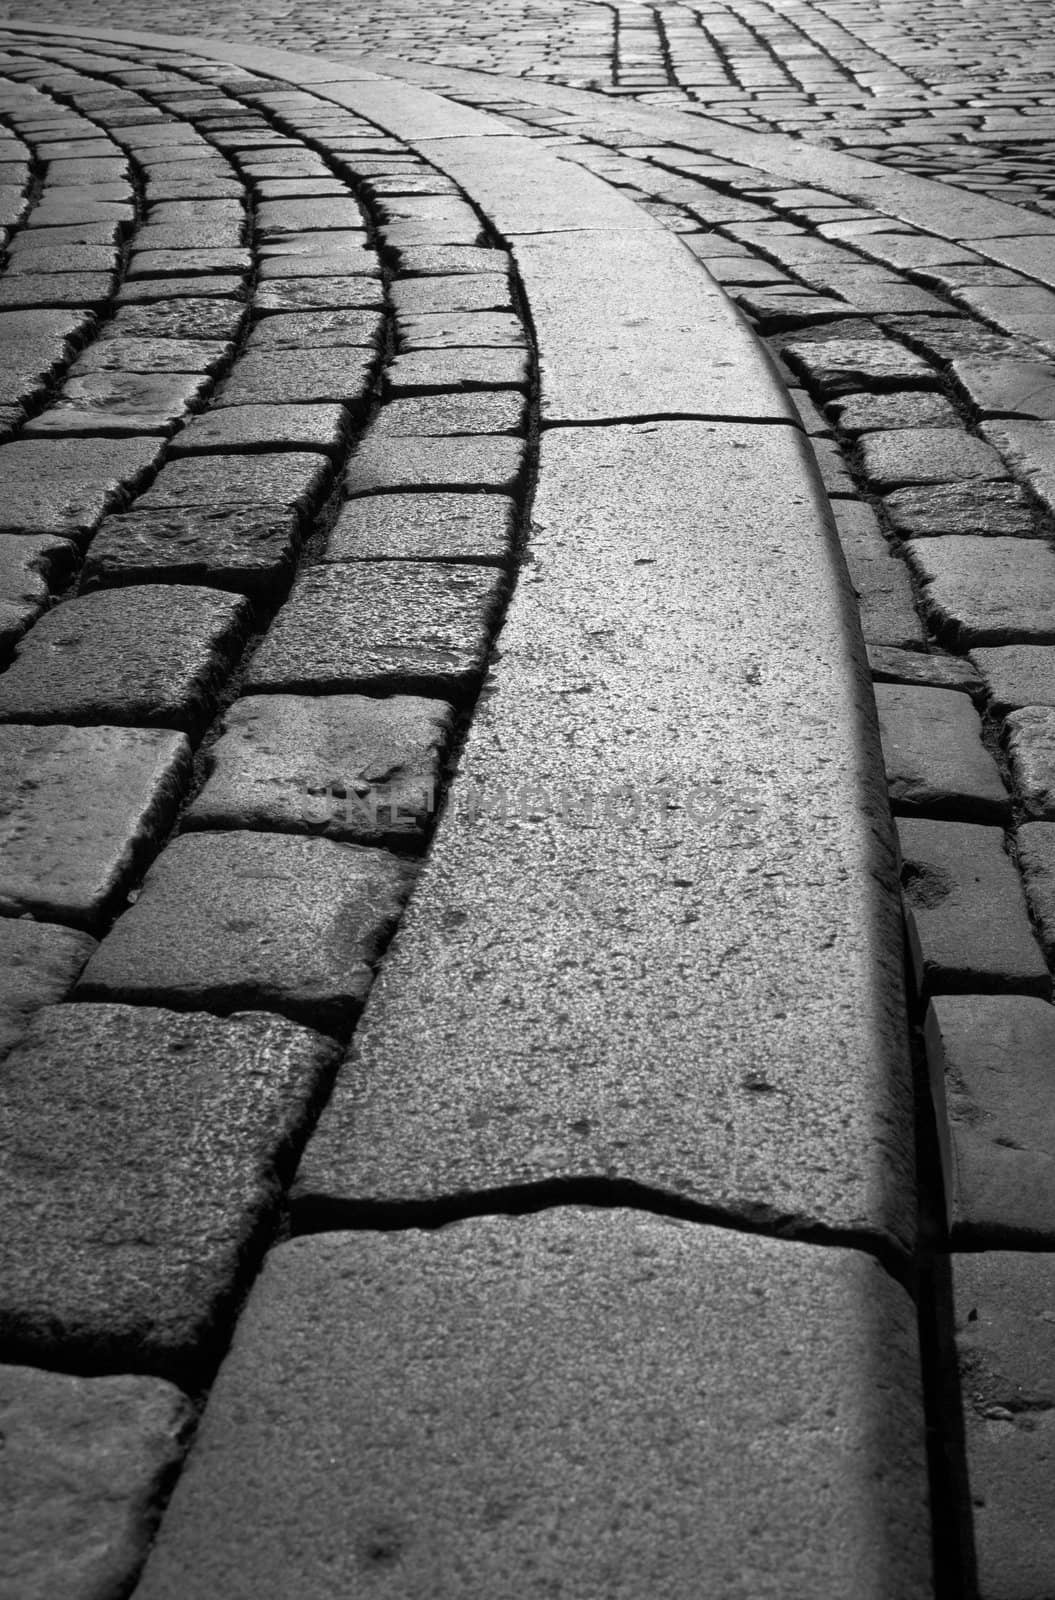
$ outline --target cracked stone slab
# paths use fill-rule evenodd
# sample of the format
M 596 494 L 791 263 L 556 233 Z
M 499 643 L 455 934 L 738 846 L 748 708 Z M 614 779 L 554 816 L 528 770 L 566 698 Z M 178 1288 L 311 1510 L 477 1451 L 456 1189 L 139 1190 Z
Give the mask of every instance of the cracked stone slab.
M 1055 612 L 1051 603 L 1055 590 L 1055 553 L 1041 541 L 998 536 L 980 540 L 965 534 L 907 541 L 906 554 L 924 587 L 924 605 L 939 635 L 952 649 L 971 650 L 975 647 L 1055 642 Z
M 342 347 L 302 351 L 284 350 L 278 360 L 270 350 L 243 354 L 212 403 L 218 408 L 248 404 L 341 403 L 357 419 L 364 414 L 368 406 L 378 358 L 374 348 Z
M 844 569 L 799 429 L 666 421 L 617 429 L 545 431 L 530 562 L 512 600 L 493 667 L 427 861 L 358 1033 L 355 1058 L 342 1072 L 300 1170 L 302 1197 L 332 1213 L 582 1177 L 631 1182 L 757 1220 L 774 1215 L 901 1240 L 911 1236 L 911 1110 L 902 1055 L 901 941 L 893 851 L 871 693 Z M 809 605 L 809 642 L 793 621 Z
M 1043 645 L 1014 645 L 1003 647 L 971 650 L 971 660 L 983 675 L 993 711 L 998 713 L 1033 705 L 1055 706 L 1055 647 Z
M 363 496 L 345 504 L 330 535 L 322 558 L 324 562 L 389 559 L 481 562 L 491 564 L 505 564 L 511 555 L 515 533 L 517 509 L 515 502 L 506 496 L 485 494 L 437 493 L 428 495 L 395 493 L 371 497 Z M 386 410 L 391 410 L 403 402 L 396 402 Z
M 242 508 L 226 505 L 176 507 L 111 516 L 104 520 L 89 549 L 82 577 L 82 591 L 125 584 L 205 584 L 242 593 L 257 601 L 284 589 L 293 573 L 295 552 L 299 542 L 300 519 L 296 511 L 275 506 Z
M 94 929 L 110 913 L 169 828 L 190 774 L 190 750 L 183 735 L 154 729 L 0 726 L 0 915 L 32 915 Z
M 435 561 L 337 562 L 306 571 L 246 670 L 245 690 L 320 692 L 352 691 L 424 693 L 463 697 L 480 678 L 504 586 L 503 574 L 491 567 Z
M 953 1248 L 1050 1248 L 1055 1236 L 1055 1084 L 1050 1067 L 1055 1040 L 1055 1010 L 1043 1000 L 1017 995 L 986 996 L 966 995 L 933 999 L 926 1018 L 926 1047 L 938 1124 L 948 1216 Z
M 339 695 L 316 697 L 265 695 L 239 699 L 226 711 L 222 736 L 209 752 L 210 776 L 184 818 L 186 827 L 304 832 L 364 844 L 421 843 L 430 826 L 435 809 L 441 759 L 452 733 L 453 709 L 443 701 L 398 695 L 378 699 Z
M 89 1378 L 10 1365 L 0 1366 L 0 1424 L 5 1442 L 0 1497 L 6 1512 L 8 1546 L 5 1555 L 5 1584 L 23 1600 L 92 1600 L 93 1596 L 126 1592 L 134 1581 L 149 1548 L 172 1473 L 181 1458 L 193 1420 L 193 1408 L 182 1392 L 163 1380 L 127 1375 Z
M 83 932 L 58 925 L 36 921 L 27 916 L 16 917 L 0 916 L 0 1054 L 8 1050 L 21 1034 L 35 1011 L 64 999 L 95 946 L 95 941 Z
M 883 506 L 894 532 L 904 538 L 967 534 L 983 536 L 1031 537 L 1036 534 L 1035 517 L 1028 498 L 1020 486 L 1011 483 L 974 481 L 966 484 L 944 484 L 901 489 L 884 497 Z
M 5 1061 L 1 1085 L 4 1208 L 12 1220 L 1 1241 L 0 1330 L 19 1359 L 70 1360 L 185 1379 L 209 1354 L 250 1275 L 301 1134 L 335 1058 L 332 1042 L 283 1018 L 250 1012 L 225 1019 L 138 1006 L 84 1004 L 50 1007 L 38 1013 Z
M 247 1007 L 275 1010 L 297 1021 L 335 1031 L 347 1026 L 370 988 L 372 969 L 398 917 L 413 879 L 414 865 L 378 849 L 282 834 L 201 832 L 177 837 L 154 863 L 133 906 L 122 916 L 89 962 L 77 986 L 78 998 L 229 1012 Z
M 953 819 L 996 822 L 1010 820 L 1010 801 L 995 762 L 982 742 L 982 721 L 968 697 L 954 691 L 913 685 L 881 683 L 874 688 L 890 798 L 894 809 L 903 814 L 922 814 Z
M 528 1217 L 488 1217 L 429 1232 L 332 1234 L 296 1239 L 272 1252 L 251 1297 L 138 1591 L 139 1600 L 175 1600 L 189 1591 L 248 1597 L 309 1593 L 323 1600 L 397 1583 L 400 1593 L 443 1591 L 469 1600 L 566 1592 L 591 1599 L 706 1592 L 729 1595 L 924 1599 L 929 1592 L 926 1480 L 913 1306 L 868 1257 L 674 1222 L 632 1211 L 563 1208 Z
M 860 438 L 857 446 L 864 475 L 872 489 L 880 493 L 908 485 L 984 480 L 995 481 L 1008 477 L 1003 461 L 993 447 L 967 433 L 963 428 L 932 428 L 923 429 L 901 429 L 868 434 Z
M 902 885 L 909 944 L 918 986 L 932 993 L 1011 990 L 1046 997 L 1052 988 L 1047 966 L 1033 934 L 1020 877 L 1005 848 L 1002 829 L 961 822 L 903 818 L 897 823 L 902 863 Z
M 29 437 L 171 433 L 188 413 L 201 403 L 211 384 L 206 372 L 136 372 L 103 370 L 69 377 L 50 407 L 25 423 L 23 433 Z
M 62 584 L 72 571 L 76 561 L 76 550 L 71 541 L 50 536 L 28 537 L 24 535 L 0 534 L 0 651 L 6 652 L 26 630 L 34 619 L 47 605 L 54 589 Z
M 1055 1493 L 1055 1398 L 1051 1375 L 1055 1368 L 1055 1255 L 990 1251 L 955 1255 L 952 1264 L 957 1344 L 964 1395 L 967 1466 L 971 1495 L 980 1600 L 1046 1594 L 1055 1587 L 1055 1535 L 1049 1510 Z
M 526 448 L 523 439 L 502 435 L 477 435 L 425 437 L 401 436 L 397 448 L 385 434 L 375 437 L 372 430 L 357 445 L 345 473 L 345 490 L 350 497 L 404 490 L 437 491 L 456 489 L 513 495 L 519 491 L 526 467 Z
M 0 723 L 93 723 L 172 727 L 196 734 L 208 721 L 217 695 L 243 639 L 249 618 L 243 599 L 202 587 L 146 584 L 82 594 L 45 613 L 18 645 L 14 662 L 0 678 Z
M 126 492 L 139 485 L 158 461 L 164 444 L 161 438 L 16 440 L 0 447 L 0 532 L 82 538 L 95 528 L 107 510 L 114 509 Z
M 188 457 L 166 463 L 146 493 L 136 499 L 135 510 L 141 512 L 161 510 L 166 513 L 200 507 L 211 508 L 229 506 L 239 509 L 263 506 L 294 509 L 305 519 L 327 486 L 331 470 L 329 459 L 321 452 L 285 451 L 264 453 Z

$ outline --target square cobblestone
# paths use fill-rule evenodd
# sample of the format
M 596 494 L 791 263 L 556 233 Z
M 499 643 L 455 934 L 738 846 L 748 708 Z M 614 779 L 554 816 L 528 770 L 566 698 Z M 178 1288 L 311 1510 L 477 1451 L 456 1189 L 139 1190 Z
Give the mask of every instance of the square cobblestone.
M 1010 482 L 977 482 L 910 487 L 884 496 L 883 506 L 895 533 L 904 538 L 967 534 L 983 536 L 1030 537 L 1037 533 L 1034 514 L 1023 488 Z
M 982 742 L 982 723 L 968 696 L 953 691 L 900 684 L 879 683 L 874 686 L 881 739 L 892 806 L 897 813 L 981 822 L 1010 820 L 1010 802 L 995 762 Z
M 993 537 L 982 539 L 959 535 L 908 541 L 905 552 L 924 585 L 924 606 L 940 636 L 953 649 L 972 649 L 979 646 L 1055 642 L 1055 552 L 1038 540 Z
M 1003 647 L 971 650 L 971 659 L 983 675 L 993 711 L 999 713 L 1025 706 L 1038 705 L 1055 706 L 1055 647 L 1042 645 L 1015 645 Z
M 479 435 L 424 437 L 402 436 L 395 448 L 389 436 L 375 437 L 371 429 L 354 451 L 345 473 L 345 489 L 350 497 L 406 490 L 428 491 L 459 490 L 515 494 L 521 486 L 526 466 L 526 452 L 523 440 L 505 435 Z
M 216 408 L 249 404 L 338 403 L 346 406 L 354 418 L 362 417 L 367 407 L 377 366 L 377 352 L 373 348 L 343 347 L 302 351 L 284 350 L 279 358 L 267 350 L 243 355 L 213 401 Z
M 0 532 L 41 535 L 50 533 L 80 540 L 97 526 L 106 511 L 115 508 L 128 492 L 140 484 L 157 462 L 164 446 L 160 437 L 113 440 L 99 438 L 13 441 L 0 447 Z
M 283 589 L 292 576 L 301 520 L 295 511 L 279 508 L 193 507 L 120 514 L 104 520 L 89 549 L 82 577 L 82 591 L 128 584 L 173 584 L 210 585 L 261 600 Z
M 433 494 L 391 494 L 353 499 L 342 508 L 322 558 L 324 562 L 391 560 L 503 563 L 509 561 L 515 536 L 516 504 L 504 495 L 437 493 Z

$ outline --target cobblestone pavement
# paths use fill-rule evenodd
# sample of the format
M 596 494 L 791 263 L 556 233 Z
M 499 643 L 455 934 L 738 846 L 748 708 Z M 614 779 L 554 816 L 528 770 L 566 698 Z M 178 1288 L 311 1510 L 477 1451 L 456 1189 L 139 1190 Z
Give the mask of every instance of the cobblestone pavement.
M 4 1490 L 18 1534 L 0 1596 L 660 1595 L 779 1596 L 1035 1596 L 1055 1593 L 1051 973 L 1055 939 L 1055 321 L 1044 17 L 935 7 L 506 7 L 481 21 L 400 6 L 348 18 L 314 6 L 165 14 L 205 41 L 86 35 L 158 19 L 82 4 L 75 34 L 0 30 L 0 337 L 9 356 L 0 393 L 0 934 L 4 1197 L 0 1318 Z M 902 990 L 895 848 L 900 854 L 908 1000 Z

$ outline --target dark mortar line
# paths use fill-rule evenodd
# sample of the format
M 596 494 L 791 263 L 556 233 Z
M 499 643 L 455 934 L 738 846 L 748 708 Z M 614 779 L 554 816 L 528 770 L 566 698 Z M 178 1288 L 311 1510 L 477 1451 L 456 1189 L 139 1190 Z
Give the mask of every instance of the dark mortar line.
M 790 427 L 804 432 L 802 421 L 794 414 L 794 408 L 789 400 L 792 414 L 786 417 L 762 417 L 753 414 L 715 413 L 696 411 L 655 411 L 597 418 L 542 420 L 539 432 L 543 435 L 552 430 L 590 428 L 609 428 L 623 426 L 633 426 L 658 422 L 693 422 L 770 428 L 777 427 Z

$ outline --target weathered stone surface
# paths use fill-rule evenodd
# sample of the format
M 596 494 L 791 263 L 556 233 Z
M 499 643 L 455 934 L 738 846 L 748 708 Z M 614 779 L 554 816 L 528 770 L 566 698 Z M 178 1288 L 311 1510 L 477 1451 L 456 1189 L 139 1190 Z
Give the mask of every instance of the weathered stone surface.
M 0 726 L 0 915 L 17 916 L 26 913 L 94 929 L 109 913 L 171 824 L 182 791 L 190 777 L 190 750 L 182 734 L 147 729 Z
M 472 349 L 409 352 L 398 356 L 382 373 L 384 399 L 436 393 L 511 388 L 528 389 L 530 377 L 530 366 L 527 352 L 514 349 Z
M 183 835 L 171 843 L 146 876 L 139 898 L 118 922 L 88 964 L 76 989 L 79 997 L 230 1012 L 241 1008 L 265 1008 L 332 1031 L 347 1028 L 369 988 L 374 963 L 395 923 L 412 880 L 413 865 L 383 851 L 289 835 L 244 832 Z
M 1055 1008 L 1042 1000 L 1019 996 L 973 996 L 942 997 L 931 1002 L 926 1021 L 926 1044 L 942 1154 L 948 1218 L 954 1248 L 1005 1247 L 1050 1248 L 1055 1239 L 1055 1082 L 1050 1065 L 1055 1044 Z
M 44 615 L 18 646 L 14 663 L 0 678 L 0 722 L 96 723 L 180 728 L 194 734 L 208 721 L 218 691 L 242 641 L 248 621 L 244 600 L 203 587 L 151 584 L 96 592 L 75 597 Z
M 365 219 L 355 199 L 347 194 L 341 198 L 288 199 L 264 201 L 258 205 L 255 222 L 256 233 L 263 239 L 304 230 L 365 230 Z
M 901 934 L 889 817 L 867 673 L 852 631 L 852 599 L 798 428 L 658 421 L 619 429 L 545 430 L 530 563 L 506 614 L 499 650 L 421 877 L 357 1034 L 357 1064 L 340 1077 L 302 1168 L 304 1191 L 326 1206 L 412 1202 L 549 1181 L 601 1178 L 640 1184 L 758 1221 L 778 1215 L 902 1239 L 911 1234 L 910 1113 L 901 1056 Z
M 560 1208 L 525 1218 L 489 1217 L 433 1232 L 362 1233 L 295 1239 L 270 1255 L 215 1388 L 189 1465 L 178 1486 L 139 1591 L 140 1600 L 173 1600 L 192 1591 L 246 1600 L 266 1592 L 334 1597 L 396 1582 L 399 1591 L 539 1599 L 562 1588 L 584 1600 L 709 1592 L 732 1595 L 923 1600 L 929 1588 L 925 1474 L 913 1310 L 906 1294 L 867 1257 L 669 1221 L 634 1211 Z
M 448 277 L 402 278 L 394 281 L 391 291 L 393 304 L 398 317 L 429 312 L 479 311 L 512 309 L 511 286 L 505 271 Z
M 161 1380 L 132 1376 L 82 1377 L 5 1365 L 0 1368 L 0 1423 L 5 1443 L 0 1492 L 6 1523 L 5 1586 L 21 1600 L 84 1600 L 127 1591 L 145 1558 L 171 1472 L 180 1458 L 193 1416 L 191 1404 L 178 1389 Z
M 116 1005 L 64 1005 L 41 1010 L 4 1061 L 0 1089 L 3 1204 L 11 1221 L 0 1240 L 0 1331 L 19 1359 L 64 1360 L 182 1377 L 215 1353 L 208 1347 L 251 1272 L 293 1151 L 334 1057 L 331 1042 L 282 1018 L 251 1013 L 226 1018 Z
M 63 435 L 114 435 L 150 433 L 170 433 L 208 391 L 210 381 L 206 373 L 148 373 L 104 370 L 69 378 L 50 407 L 26 423 L 23 432 L 30 437 L 51 437 Z
M 354 346 L 371 347 L 380 344 L 384 330 L 383 313 L 373 310 L 343 310 L 337 309 L 266 315 L 254 327 L 246 346 L 247 352 L 268 351 L 284 348 L 303 350 Z
M 358 498 L 344 505 L 329 538 L 323 558 L 327 562 L 388 559 L 454 561 L 469 561 L 500 564 L 509 559 L 515 535 L 516 503 L 501 495 L 440 493 L 427 495 L 399 494 Z
M 13 534 L 0 534 L 0 652 L 6 652 L 47 604 L 53 589 L 64 581 L 72 570 L 76 559 L 76 549 L 70 541 L 50 536 L 29 537 Z
M 861 629 L 866 642 L 903 648 L 924 647 L 926 640 L 925 631 L 918 615 L 908 568 L 892 551 L 882 533 L 874 510 L 864 501 L 842 499 L 833 504 L 840 544 L 853 587 L 858 599 Z
M 858 493 L 846 456 L 834 440 L 815 437 L 810 441 L 822 481 L 829 497 L 855 497 Z
M 185 817 L 186 826 L 200 828 L 251 828 L 309 833 L 368 844 L 421 840 L 431 825 L 436 806 L 440 761 L 451 734 L 453 711 L 444 701 L 397 695 L 378 699 L 344 695 L 316 697 L 265 695 L 236 700 L 224 717 L 224 733 L 210 751 L 211 775 Z
M 952 362 L 953 376 L 983 418 L 1009 415 L 1040 419 L 1055 419 L 1055 370 L 1049 362 L 962 356 Z
M 371 437 L 415 437 L 511 433 L 522 434 L 527 431 L 527 403 L 523 394 L 516 390 L 427 395 L 390 401 L 379 410 L 371 422 Z
M 1026 495 L 1018 485 L 1007 483 L 972 482 L 965 484 L 948 484 L 907 488 L 884 496 L 883 505 L 895 533 L 904 538 L 965 534 L 1030 537 L 1035 533 L 1035 518 Z
M 246 671 L 245 690 L 406 692 L 464 696 L 480 677 L 504 584 L 502 574 L 491 567 L 437 562 L 339 562 L 306 571 Z
M 968 820 L 998 822 L 1010 818 L 1010 802 L 993 758 L 983 745 L 981 720 L 968 697 L 953 691 L 912 685 L 881 683 L 874 688 L 891 802 L 898 813 Z
M 984 682 L 979 672 L 968 661 L 941 653 L 916 651 L 878 645 L 869 645 L 867 650 L 869 664 L 874 681 L 908 683 L 955 690 L 980 698 L 984 691 Z
M 972 480 L 995 481 L 1009 476 L 1001 457 L 991 446 L 969 434 L 962 428 L 930 428 L 924 429 L 901 429 L 866 434 L 857 441 L 863 474 L 872 488 L 881 493 L 911 484 L 930 484 Z
M 1052 1381 L 1055 1359 L 1055 1255 L 990 1251 L 953 1257 L 953 1283 L 966 1430 L 967 1467 L 971 1491 L 980 1600 L 1011 1600 L 1050 1593 L 1055 1587 L 1055 1535 L 1050 1510 L 1055 1493 L 1055 1398 Z
M 259 262 L 259 280 L 261 284 L 276 281 L 327 278 L 343 278 L 364 275 L 374 278 L 379 273 L 377 253 L 366 243 L 365 236 L 355 244 L 331 252 L 319 253 L 297 250 L 264 256 Z
M 130 513 L 105 518 L 89 549 L 82 577 L 82 590 L 128 584 L 204 584 L 237 591 L 258 600 L 282 588 L 292 575 L 300 519 L 295 511 L 275 506 L 243 509 L 222 505 L 216 508 L 197 506 Z M 238 409 L 223 414 L 237 416 Z
M 282 449 L 320 451 L 331 456 L 342 452 L 350 425 L 349 413 L 344 406 L 334 403 L 318 404 L 246 404 L 216 408 L 191 420 L 181 431 L 171 446 L 171 456 Z
M 1046 963 L 1033 935 L 1019 874 L 1006 852 L 1002 830 L 968 823 L 904 818 L 897 822 L 902 861 L 902 886 L 910 946 L 918 986 L 932 993 L 1012 991 L 1045 996 L 1051 991 Z
M 5 271 L 12 276 L 41 273 L 66 272 L 86 273 L 115 271 L 119 264 L 119 252 L 115 246 L 107 244 L 83 244 L 73 243 L 56 246 L 45 243 L 46 236 L 24 233 L 13 241 Z
M 0 312 L 0 343 L 5 353 L 3 370 L 0 374 L 0 403 L 9 404 L 28 401 L 40 392 L 70 357 L 91 326 L 93 320 L 89 312 L 74 310 L 33 310 Z
M 234 340 L 129 336 L 111 334 L 96 341 L 78 357 L 71 370 L 71 378 L 106 371 L 130 373 L 215 373 L 234 351 Z
M 1050 963 L 1055 957 L 1055 824 L 1042 821 L 1027 823 L 1018 830 L 1017 841 L 1020 865 L 1030 906 L 1040 939 Z
M 1011 713 L 1006 720 L 1005 735 L 1014 784 L 1028 817 L 1055 820 L 1055 708 L 1030 705 Z
M 58 273 L 7 275 L 0 281 L 0 311 L 40 308 L 74 307 L 102 311 L 113 294 L 116 283 L 116 275 L 108 272 Z
M 193 248 L 175 247 L 175 241 L 170 239 L 170 248 L 134 248 L 126 271 L 125 284 L 174 275 L 185 281 L 191 277 L 236 274 L 243 278 L 247 278 L 252 268 L 252 259 L 249 250 L 199 247 Z M 160 246 L 165 242 L 159 229 L 153 241 Z
M 332 310 L 360 310 L 381 309 L 384 305 L 384 292 L 379 273 L 375 268 L 375 277 L 366 272 L 338 277 L 302 277 L 258 283 L 253 299 L 254 311 L 260 315 Z
M 144 305 L 159 301 L 176 300 L 183 303 L 190 299 L 209 298 L 224 300 L 244 301 L 246 296 L 246 280 L 241 274 L 216 274 L 196 276 L 177 275 L 126 279 L 122 284 L 114 301 L 119 313 L 127 307 Z M 254 309 L 259 309 L 260 290 L 254 297 Z
M 93 349 L 103 348 L 112 339 L 128 339 L 190 341 L 233 341 L 239 334 L 248 314 L 245 305 L 219 299 L 194 298 L 162 300 L 153 303 L 124 305 L 120 307 Z
M 199 507 L 214 508 L 229 506 L 239 509 L 264 506 L 296 509 L 304 518 L 313 508 L 328 483 L 331 468 L 327 457 L 320 452 L 279 452 L 182 458 L 165 465 L 146 493 L 136 500 L 136 511 L 161 510 L 167 512 Z
M 217 395 L 213 405 L 221 407 L 249 404 L 340 403 L 355 417 L 362 416 L 368 405 L 378 356 L 372 348 L 342 347 L 300 351 L 284 350 L 279 359 L 267 350 L 243 355 Z
M 888 393 L 852 393 L 831 403 L 827 408 L 840 428 L 852 436 L 883 429 L 952 428 L 959 422 L 955 409 L 944 396 L 926 391 L 907 390 Z
M 522 440 L 504 435 L 480 435 L 421 437 L 401 436 L 397 447 L 385 434 L 375 438 L 371 430 L 358 444 L 345 473 L 345 487 L 349 497 L 398 491 L 485 490 L 494 493 L 516 494 L 521 484 L 526 465 L 525 446 Z
M 1055 642 L 1055 610 L 1051 604 L 1055 589 L 1055 553 L 1040 541 L 1000 537 L 981 539 L 960 535 L 908 541 L 905 552 L 924 585 L 924 606 L 935 627 L 951 648 L 964 650 L 987 645 Z
M 506 347 L 525 348 L 527 343 L 520 319 L 511 311 L 493 311 L 405 313 L 398 316 L 396 326 L 397 348 L 401 351 L 467 347 Z
M 940 387 L 938 375 L 926 361 L 892 340 L 833 337 L 807 340 L 799 338 L 783 343 L 782 354 L 794 371 L 802 376 L 828 400 L 857 391 L 878 391 L 886 389 L 934 389 Z
M 23 1031 L 33 1011 L 64 999 L 84 963 L 95 947 L 95 941 L 83 932 L 57 925 L 35 921 L 28 917 L 0 916 L 0 1054 L 9 1049 Z
M 95 529 L 105 512 L 117 505 L 125 491 L 140 483 L 157 461 L 164 444 L 160 437 L 115 440 L 101 439 L 20 440 L 0 445 L 0 532 L 60 535 L 77 539 Z
M 1041 645 L 1015 645 L 1001 648 L 979 649 L 971 651 L 971 659 L 983 675 L 993 711 L 1000 713 L 1023 706 L 1036 705 L 1055 706 L 1055 647 Z
M 398 275 L 402 277 L 495 274 L 508 274 L 511 261 L 505 251 L 477 246 L 423 244 L 401 248 L 398 253 Z
M 1025 480 L 1049 512 L 1055 513 L 1055 422 L 1035 421 L 1001 421 L 983 423 L 981 431 L 1003 456 L 1017 476 Z

